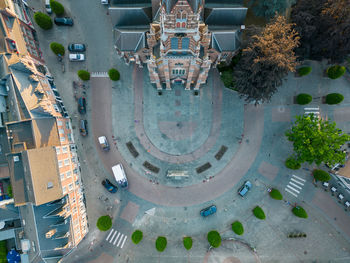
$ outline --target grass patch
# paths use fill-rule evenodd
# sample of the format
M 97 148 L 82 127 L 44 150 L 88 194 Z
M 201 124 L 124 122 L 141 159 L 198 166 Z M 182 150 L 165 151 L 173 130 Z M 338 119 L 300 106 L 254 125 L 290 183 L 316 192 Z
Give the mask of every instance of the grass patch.
M 197 173 L 201 173 L 209 169 L 210 167 L 211 169 L 211 164 L 209 162 L 205 163 L 205 164 L 201 166 L 196 168 Z
M 255 216 L 256 217 L 261 220 L 264 220 L 266 217 L 264 212 L 262 208 L 258 206 L 257 206 L 253 209 L 253 213 Z
M 297 207 L 293 207 L 292 211 L 294 215 L 301 218 L 306 218 L 304 219 L 308 218 L 308 216 L 305 210 L 300 206 L 295 206 Z
M 272 188 L 271 192 L 269 193 L 270 197 L 276 200 L 282 200 L 283 198 L 283 197 L 279 190 Z
M 143 164 L 143 166 L 147 168 L 149 170 L 155 173 L 157 173 L 161 170 L 159 168 L 153 165 L 147 161 L 146 160 Z
M 208 232 L 207 237 L 209 244 L 213 247 L 218 248 L 221 244 L 221 238 L 220 234 L 216 231 L 213 230 L 213 231 Z
M 156 241 L 155 245 L 158 252 L 163 252 L 165 249 L 167 245 L 167 239 L 165 237 L 161 236 L 159 236 Z
M 220 160 L 223 156 L 224 155 L 228 148 L 229 147 L 227 147 L 223 145 L 222 145 L 219 151 L 216 153 L 215 158 L 218 160 Z
M 143 232 L 140 230 L 135 230 L 132 235 L 131 237 L 132 241 L 134 244 L 138 244 L 143 238 Z
M 105 216 L 101 216 L 98 220 L 96 225 L 99 230 L 102 231 L 106 231 L 110 229 L 112 225 L 112 220 L 110 216 L 106 215 Z
M 244 232 L 244 228 L 241 222 L 237 221 L 236 221 L 232 223 L 232 229 L 234 233 L 238 235 L 242 235 Z
M 183 240 L 183 244 L 186 250 L 190 250 L 192 247 L 193 241 L 191 237 L 184 237 Z

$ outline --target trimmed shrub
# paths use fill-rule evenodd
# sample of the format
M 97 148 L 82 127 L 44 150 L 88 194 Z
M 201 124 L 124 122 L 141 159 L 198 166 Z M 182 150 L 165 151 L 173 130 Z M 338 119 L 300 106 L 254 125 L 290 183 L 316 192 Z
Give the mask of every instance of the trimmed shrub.
M 290 169 L 296 170 L 300 169 L 301 165 L 301 164 L 296 161 L 293 157 L 288 157 L 290 158 L 287 158 L 285 162 L 285 166 Z
M 253 209 L 253 213 L 258 219 L 263 220 L 266 218 L 265 214 L 262 208 L 258 206 L 257 206 Z
M 34 19 L 38 26 L 45 30 L 51 29 L 53 25 L 52 21 L 50 16 L 41 12 L 36 12 L 34 15 Z
M 50 0 L 50 4 L 52 11 L 53 12 L 58 16 L 59 16 L 63 15 L 64 11 L 64 8 L 62 4 L 57 1 L 53 0 Z
M 65 53 L 65 49 L 64 46 L 59 43 L 55 42 L 53 42 L 50 44 L 50 48 L 55 55 L 59 55 L 59 53 L 62 57 Z
M 209 244 L 213 247 L 218 248 L 221 244 L 221 238 L 220 234 L 216 231 L 213 230 L 213 231 L 208 232 L 207 237 Z
M 163 252 L 165 249 L 167 245 L 167 239 L 165 237 L 161 236 L 159 236 L 156 241 L 155 245 L 158 252 Z
M 237 221 L 236 221 L 232 223 L 232 229 L 234 233 L 238 235 L 242 235 L 244 232 L 244 228 L 241 222 Z
M 326 96 L 326 103 L 330 105 L 338 104 L 343 101 L 344 98 L 342 94 L 336 93 L 331 93 Z
M 90 73 L 88 71 L 84 70 L 80 70 L 77 72 L 79 79 L 80 77 L 80 79 L 85 81 L 90 80 Z
M 308 216 L 305 210 L 300 206 L 295 206 L 297 207 L 293 207 L 292 211 L 295 216 L 302 218 L 308 218 Z
M 134 244 L 138 244 L 143 238 L 143 232 L 140 230 L 135 230 L 132 235 L 131 237 L 132 241 Z
M 192 247 L 193 241 L 191 237 L 184 237 L 183 240 L 183 244 L 186 250 L 190 250 Z
M 105 231 L 109 230 L 112 226 L 112 220 L 110 216 L 108 215 L 104 215 L 106 216 L 101 216 L 98 220 L 96 225 L 99 230 L 101 231 Z
M 309 74 L 310 72 L 311 74 L 312 68 L 309 66 L 304 66 L 306 67 L 302 67 L 298 69 L 298 72 L 299 76 L 305 76 Z
M 109 78 L 113 81 L 118 81 L 120 79 L 120 75 L 119 71 L 113 68 L 111 68 L 108 72 Z
M 326 182 L 330 180 L 331 179 L 330 175 L 326 171 L 318 169 L 314 170 L 313 170 L 312 174 L 313 174 L 315 180 L 322 181 L 322 182 Z
M 333 66 L 332 66 L 327 69 L 327 73 L 328 77 L 332 79 L 336 79 L 340 77 L 345 74 L 346 68 L 343 66 L 335 65 Z
M 270 193 L 269 194 L 271 198 L 278 200 L 282 200 L 283 198 L 283 197 L 279 190 L 272 188 Z
M 12 185 L 9 185 L 7 189 L 7 193 L 10 198 L 13 198 L 13 194 Z
M 296 99 L 298 104 L 303 105 L 309 104 L 312 100 L 312 96 L 308 94 L 302 93 L 298 95 Z

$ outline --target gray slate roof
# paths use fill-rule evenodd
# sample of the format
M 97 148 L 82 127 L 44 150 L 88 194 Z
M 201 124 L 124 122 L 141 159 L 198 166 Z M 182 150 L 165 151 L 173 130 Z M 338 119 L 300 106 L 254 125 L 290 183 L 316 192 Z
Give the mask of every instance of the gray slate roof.
M 247 11 L 247 7 L 227 7 L 221 8 L 214 7 L 216 8 L 206 8 L 204 12 L 204 15 L 205 23 L 210 26 L 211 25 L 220 25 L 225 26 L 232 25 L 230 26 L 237 25 L 243 25 L 246 15 Z
M 162 0 L 162 4 L 163 2 L 166 6 L 166 9 L 167 13 L 170 13 L 172 9 L 176 4 L 179 1 L 177 0 Z M 188 2 L 191 7 L 193 11 L 193 12 L 197 12 L 198 8 L 198 6 L 205 0 L 188 0 Z
M 212 34 L 212 39 L 211 43 L 212 47 L 213 48 L 220 52 L 227 51 L 233 51 L 237 50 L 240 46 L 240 38 L 241 34 L 239 30 L 240 29 L 222 30 L 215 30 L 208 28 L 211 30 Z
M 120 27 L 116 27 L 115 30 L 115 43 L 117 47 L 120 51 L 131 51 L 135 52 L 145 47 L 146 47 L 146 41 L 145 32 L 149 30 L 148 29 L 147 27 L 142 28 Z
M 112 22 L 113 25 L 118 26 L 134 26 L 145 25 L 149 26 L 152 20 L 152 7 L 153 6 L 149 5 L 148 6 L 136 7 L 129 7 L 131 6 L 123 7 L 125 6 L 121 7 L 118 6 L 109 8 L 109 12 Z

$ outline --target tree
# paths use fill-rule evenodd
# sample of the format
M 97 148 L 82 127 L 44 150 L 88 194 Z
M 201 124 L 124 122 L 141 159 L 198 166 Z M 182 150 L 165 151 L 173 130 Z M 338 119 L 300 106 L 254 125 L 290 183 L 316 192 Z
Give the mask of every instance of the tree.
M 50 45 L 50 49 L 53 50 L 51 51 L 57 55 L 59 55 L 63 56 L 65 54 L 65 50 L 64 46 L 56 42 L 52 42 Z
M 156 245 L 155 243 L 157 251 L 162 252 L 164 251 L 167 245 L 167 241 L 166 237 L 160 236 L 159 236 L 156 241 Z
M 304 219 L 308 218 L 308 216 L 305 210 L 300 206 L 295 206 L 297 207 L 293 207 L 292 211 L 294 215 L 301 218 L 306 218 Z
M 225 87 L 230 88 L 233 86 L 234 86 L 233 73 L 232 69 L 231 69 L 221 72 L 221 77 L 220 75 L 222 82 L 223 82 Z
M 326 182 L 330 180 L 331 179 L 330 175 L 326 171 L 319 169 L 314 169 L 312 173 L 314 177 L 314 179 L 319 181 Z
M 112 220 L 110 216 L 106 215 L 105 216 L 101 216 L 98 220 L 96 226 L 97 224 L 97 228 L 101 231 L 106 231 L 110 229 L 112 225 Z
M 34 15 L 34 19 L 38 26 L 45 30 L 51 29 L 53 25 L 51 18 L 48 15 L 41 12 L 36 12 Z
M 274 17 L 276 13 L 283 13 L 289 5 L 287 0 L 258 0 L 254 6 L 253 7 L 254 12 L 257 16 L 261 16 L 269 19 Z
M 90 80 L 90 73 L 88 71 L 84 70 L 80 70 L 77 72 L 79 79 L 80 77 L 80 79 L 85 81 Z
M 192 247 L 193 241 L 191 237 L 187 236 L 188 237 L 184 237 L 183 240 L 183 244 L 186 250 L 190 250 Z
M 62 4 L 57 1 L 53 0 L 50 0 L 50 5 L 53 12 L 58 16 L 63 15 L 64 13 L 64 8 Z
M 133 233 L 131 238 L 133 243 L 136 244 L 137 244 L 142 240 L 143 236 L 143 232 L 140 230 L 135 230 Z
M 242 235 L 244 232 L 244 228 L 241 222 L 237 221 L 233 222 L 231 226 L 234 233 L 238 235 Z
M 341 146 L 346 142 L 350 140 L 350 136 L 342 133 L 340 129 L 336 128 L 336 123 L 322 120 L 317 117 L 313 114 L 309 115 L 297 116 L 294 124 L 292 128 L 285 133 L 289 141 L 293 142 L 294 154 L 293 158 L 299 163 L 307 162 L 311 164 L 315 162 L 318 166 L 323 162 L 332 165 L 336 163 L 344 163 L 345 159 L 345 153 L 341 150 Z
M 116 81 L 118 81 L 120 79 L 120 75 L 119 71 L 113 68 L 111 68 L 108 72 L 108 74 L 111 80 Z
M 281 85 L 283 79 L 290 71 L 294 72 L 297 66 L 296 57 L 293 50 L 299 45 L 299 38 L 297 32 L 292 28 L 292 24 L 287 23 L 285 18 L 281 16 L 276 16 L 263 30 L 260 34 L 253 36 L 251 41 L 247 48 L 243 49 L 242 56 L 240 62 L 235 68 L 234 75 L 236 82 L 235 89 L 249 102 L 253 102 L 257 103 L 262 102 L 269 101 L 274 93 L 277 91 L 277 87 Z
M 208 231 L 207 238 L 207 239 L 209 243 L 212 247 L 217 248 L 221 245 L 221 240 L 222 240 L 220 235 L 218 231 L 213 230 L 209 232 Z

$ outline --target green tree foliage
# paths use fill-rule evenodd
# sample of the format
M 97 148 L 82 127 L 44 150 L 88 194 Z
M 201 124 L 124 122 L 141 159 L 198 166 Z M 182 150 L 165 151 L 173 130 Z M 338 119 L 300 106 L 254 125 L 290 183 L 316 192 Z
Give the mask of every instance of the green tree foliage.
M 330 105 L 338 104 L 343 101 L 344 98 L 342 94 L 336 93 L 331 93 L 326 96 L 326 103 Z
M 114 68 L 111 68 L 108 72 L 108 74 L 111 80 L 116 81 L 118 81 L 120 78 L 120 74 L 118 70 Z
M 298 95 L 296 99 L 298 104 L 303 105 L 309 104 L 312 100 L 312 96 L 308 94 L 302 93 Z
M 295 170 L 297 170 L 301 168 L 301 165 L 294 157 L 290 156 L 292 157 L 288 157 L 285 162 L 285 166 L 290 169 Z
M 322 182 L 326 182 L 330 180 L 331 179 L 330 175 L 326 171 L 318 169 L 314 169 L 312 173 L 314 177 L 314 179 Z
M 301 218 L 306 218 L 304 219 L 308 218 L 308 216 L 305 210 L 300 206 L 295 206 L 297 207 L 293 207 L 292 211 L 294 215 Z
M 9 262 L 7 260 L 7 252 L 8 254 L 7 248 L 7 244 L 6 240 L 2 240 L 1 242 L 0 240 L 0 263 L 5 263 Z
M 65 50 L 64 46 L 56 42 L 52 42 L 50 45 L 50 49 L 53 50 L 51 51 L 57 55 L 59 55 L 63 56 L 65 54 Z
M 297 116 L 294 124 L 292 128 L 285 133 L 289 141 L 293 142 L 294 154 L 295 154 L 294 158 L 299 163 L 309 162 L 307 163 L 311 164 L 315 162 L 318 166 L 323 162 L 332 165 L 336 163 L 344 163 L 345 159 L 345 153 L 341 150 L 341 146 L 346 142 L 350 140 L 350 136 L 343 133 L 340 129 L 336 128 L 336 123 L 322 120 L 317 117 L 313 114 L 309 115 Z
M 253 213 L 255 216 L 256 217 L 261 220 L 263 220 L 267 217 L 266 216 L 262 208 L 258 206 L 257 206 L 253 209 Z
M 230 88 L 232 88 L 234 85 L 233 73 L 232 69 L 228 69 L 230 70 L 226 70 L 221 72 L 221 76 L 220 77 L 223 82 L 225 87 Z
M 232 229 L 234 233 L 238 235 L 242 235 L 244 232 L 244 228 L 241 222 L 237 221 L 236 221 L 232 223 Z
M 159 236 L 156 241 L 156 244 L 155 244 L 157 251 L 162 252 L 164 251 L 167 245 L 167 239 L 165 237 L 161 236 Z
M 64 8 L 62 4 L 57 1 L 53 0 L 50 0 L 50 5 L 53 12 L 58 16 L 60 16 L 64 14 Z
M 105 231 L 109 230 L 112 226 L 112 220 L 110 216 L 106 215 L 105 216 L 101 216 L 98 220 L 96 225 L 99 230 L 101 231 Z
M 283 197 L 279 190 L 273 188 L 269 194 L 270 194 L 270 197 L 276 200 L 282 200 L 283 198 Z
M 84 70 L 79 70 L 77 73 L 80 79 L 85 81 L 90 80 L 90 73 L 88 71 Z
M 343 66 L 336 65 L 329 67 L 327 70 L 327 74 L 329 78 L 334 79 L 341 78 L 339 77 L 343 76 L 346 71 L 346 68 Z
M 298 69 L 298 72 L 299 76 L 305 76 L 311 73 L 312 69 L 310 66 L 304 66 L 306 67 L 302 67 Z
M 135 230 L 133 233 L 131 238 L 134 244 L 138 244 L 143 238 L 143 232 L 139 230 Z
M 216 248 L 220 247 L 221 243 L 221 238 L 220 234 L 216 231 L 213 230 L 213 231 L 208 232 L 207 237 L 207 239 L 209 243 L 212 247 Z
M 274 17 L 276 13 L 276 12 L 280 14 L 284 13 L 289 4 L 288 0 L 259 0 L 254 3 L 256 3 L 253 7 L 253 9 L 254 13 L 258 16 L 264 17 L 269 19 Z
M 191 237 L 184 237 L 183 240 L 183 244 L 186 250 L 190 250 L 192 247 L 193 241 Z
M 45 30 L 51 29 L 53 25 L 51 18 L 48 15 L 41 12 L 36 12 L 34 15 L 34 19 L 38 26 Z

